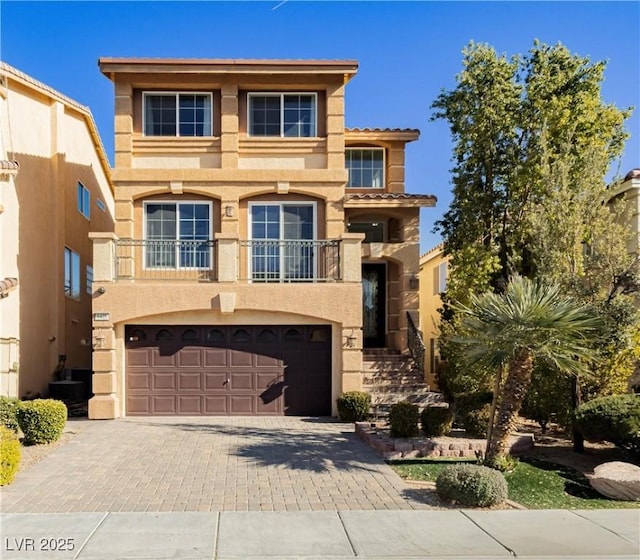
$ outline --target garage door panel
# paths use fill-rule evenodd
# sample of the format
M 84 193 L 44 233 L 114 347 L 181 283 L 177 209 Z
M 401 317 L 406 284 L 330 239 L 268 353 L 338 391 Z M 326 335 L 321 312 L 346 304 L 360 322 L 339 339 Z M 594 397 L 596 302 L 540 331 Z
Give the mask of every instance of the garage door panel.
M 203 354 L 203 364 L 205 368 L 228 367 L 227 359 L 228 353 L 227 349 L 221 348 L 205 348 L 202 350 Z
M 177 389 L 176 376 L 177 378 L 176 372 L 166 372 L 156 372 L 152 377 L 152 385 L 151 390 L 154 391 L 176 391 Z
M 127 352 L 127 362 L 128 366 L 133 367 L 138 366 L 148 368 L 151 364 L 151 358 L 152 350 L 148 348 L 137 348 L 133 349 L 129 349 Z
M 255 397 L 251 395 L 234 395 L 229 397 L 229 405 L 230 403 L 229 412 L 233 415 L 252 415 L 256 413 L 255 401 Z
M 151 358 L 151 367 L 176 367 L 176 359 L 177 355 L 175 353 L 169 354 L 164 352 L 159 349 L 154 349 Z
M 197 395 L 191 396 L 179 395 L 177 398 L 178 414 L 185 415 L 199 415 L 203 414 L 202 407 L 202 400 L 201 396 Z
M 230 379 L 230 385 L 229 389 L 232 391 L 251 391 L 255 390 L 255 386 L 254 381 L 255 373 L 252 371 L 245 372 L 232 372 Z
M 126 413 L 132 415 L 283 415 L 325 415 L 331 413 L 331 327 L 290 325 L 270 326 L 137 326 L 125 328 L 127 374 L 126 379 Z
M 148 372 L 139 372 L 129 371 L 127 377 L 127 388 L 135 390 L 149 390 L 151 386 L 151 374 Z
M 227 395 L 216 396 L 208 395 L 203 396 L 203 414 L 210 415 L 228 415 L 227 399 Z
M 252 367 L 254 364 L 253 358 L 255 356 L 249 352 L 240 351 L 236 350 L 229 350 L 229 367 Z
M 173 415 L 177 414 L 176 403 L 176 397 L 173 395 L 151 395 L 152 412 L 153 414 L 162 415 Z
M 127 413 L 133 415 L 147 415 L 152 414 L 151 399 L 149 395 L 128 395 L 127 400 Z
M 199 368 L 202 367 L 202 353 L 201 349 L 197 348 L 185 348 L 180 351 L 177 356 L 177 366 L 181 368 L 195 367 Z
M 201 372 L 183 372 L 179 371 L 177 375 L 178 377 L 178 390 L 183 391 L 202 391 L 202 380 L 203 376 Z
M 206 372 L 203 374 L 204 384 L 204 390 L 208 392 L 211 391 L 222 391 L 227 392 L 226 382 L 229 377 L 229 372 Z

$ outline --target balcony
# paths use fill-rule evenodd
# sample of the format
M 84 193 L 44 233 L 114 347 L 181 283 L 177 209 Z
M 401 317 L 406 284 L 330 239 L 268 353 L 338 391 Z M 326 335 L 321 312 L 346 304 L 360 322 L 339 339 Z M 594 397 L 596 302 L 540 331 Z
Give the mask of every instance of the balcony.
M 94 245 L 94 282 L 147 281 L 179 281 L 233 283 L 311 283 L 361 282 L 361 247 L 362 234 L 343 233 L 340 239 L 324 240 L 239 240 L 236 234 L 216 234 L 216 240 L 145 240 L 119 239 L 114 233 L 89 233 Z
M 215 268 L 215 241 L 205 240 L 192 241 L 180 240 L 139 240 L 123 239 L 115 241 L 115 265 L 114 276 L 116 280 L 165 280 L 212 281 L 216 280 Z
M 335 282 L 341 280 L 340 267 L 340 240 L 248 240 L 239 242 L 240 254 L 240 279 L 253 282 Z

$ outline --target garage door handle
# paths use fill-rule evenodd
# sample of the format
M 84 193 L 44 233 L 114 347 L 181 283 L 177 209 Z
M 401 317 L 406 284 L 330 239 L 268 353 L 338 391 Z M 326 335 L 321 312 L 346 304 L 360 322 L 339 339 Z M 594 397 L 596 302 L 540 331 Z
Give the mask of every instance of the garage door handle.
M 223 385 L 227 385 L 230 381 L 230 380 L 228 377 L 223 383 Z

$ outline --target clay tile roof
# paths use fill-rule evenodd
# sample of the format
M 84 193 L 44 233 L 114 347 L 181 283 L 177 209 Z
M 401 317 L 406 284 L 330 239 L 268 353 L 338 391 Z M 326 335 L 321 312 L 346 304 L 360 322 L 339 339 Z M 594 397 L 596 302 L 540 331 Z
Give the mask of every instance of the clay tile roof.
M 401 200 L 424 201 L 436 201 L 436 196 L 425 194 L 391 193 L 350 193 L 346 195 L 346 200 Z
M 399 128 L 360 128 L 357 127 L 353 128 L 346 128 L 346 132 L 356 132 L 387 133 L 420 133 L 419 129 L 413 129 L 407 128 L 403 129 Z
M 0 280 L 0 297 L 4 297 L 6 293 L 10 290 L 15 288 L 18 284 L 17 278 L 4 278 L 4 280 Z
M 624 181 L 640 178 L 640 168 L 635 168 L 630 171 L 627 174 L 624 179 Z
M 0 160 L 0 170 L 7 171 L 18 171 L 20 167 L 18 161 Z

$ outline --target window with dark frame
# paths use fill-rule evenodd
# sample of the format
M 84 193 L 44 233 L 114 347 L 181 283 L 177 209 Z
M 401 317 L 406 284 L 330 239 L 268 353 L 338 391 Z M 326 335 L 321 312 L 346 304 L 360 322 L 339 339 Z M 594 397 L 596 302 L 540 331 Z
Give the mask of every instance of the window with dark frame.
M 66 296 L 76 299 L 79 299 L 81 290 L 80 285 L 80 255 L 74 251 L 67 247 L 64 248 L 64 291 Z
M 78 182 L 77 189 L 77 208 L 80 213 L 88 219 L 90 218 L 90 192 L 82 183 Z
M 151 136 L 203 137 L 212 135 L 212 95 L 208 93 L 144 93 L 144 135 Z
M 316 94 L 298 93 L 248 93 L 249 135 L 267 137 L 316 137 L 317 102 Z

